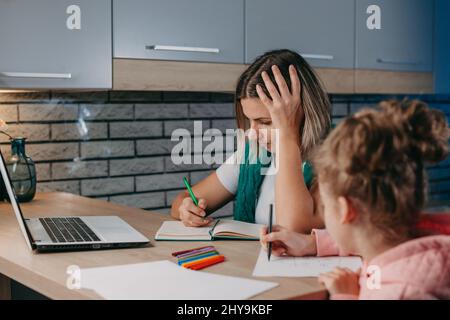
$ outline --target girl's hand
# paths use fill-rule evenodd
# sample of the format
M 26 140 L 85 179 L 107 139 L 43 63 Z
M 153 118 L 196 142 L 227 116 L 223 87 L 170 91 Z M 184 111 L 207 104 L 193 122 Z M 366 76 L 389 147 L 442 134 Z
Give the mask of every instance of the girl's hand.
M 267 96 L 259 85 L 255 86 L 259 97 L 262 102 L 267 108 L 270 113 L 272 120 L 273 128 L 279 130 L 280 138 L 288 137 L 293 139 L 297 142 L 299 142 L 300 133 L 299 130 L 304 118 L 304 112 L 301 103 L 300 95 L 301 87 L 299 78 L 296 70 L 293 65 L 289 65 L 289 71 L 291 83 L 291 89 L 289 89 L 277 65 L 273 65 L 272 69 L 276 82 L 278 90 L 271 80 L 266 71 L 262 72 L 262 76 L 265 85 L 271 97 L 271 99 Z
M 359 295 L 360 288 L 358 280 L 360 275 L 347 268 L 339 268 L 339 267 L 328 273 L 321 274 L 319 277 L 319 282 L 323 284 L 327 289 L 331 295 L 338 294 L 342 294 Z
M 296 232 L 290 231 L 287 229 L 278 225 L 274 225 L 270 234 L 269 235 L 267 227 L 263 227 L 260 232 L 260 241 L 262 246 L 266 251 L 269 242 L 272 242 L 272 253 L 277 256 L 287 255 L 296 256 L 317 255 L 315 236 L 311 235 L 301 234 Z
M 189 196 L 183 199 L 183 200 L 179 208 L 179 215 L 180 219 L 184 224 L 185 226 L 190 227 L 200 227 L 208 225 L 212 220 L 212 218 L 204 218 L 206 214 L 205 210 L 207 205 L 205 199 L 199 199 L 197 207 Z

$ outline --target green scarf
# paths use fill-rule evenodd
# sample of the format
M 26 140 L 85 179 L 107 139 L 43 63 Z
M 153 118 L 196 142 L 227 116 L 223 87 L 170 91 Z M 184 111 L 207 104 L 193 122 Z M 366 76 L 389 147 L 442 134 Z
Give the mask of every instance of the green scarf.
M 259 157 L 256 157 L 256 163 L 250 163 L 250 148 L 249 143 L 245 143 L 245 153 L 244 157 L 245 161 L 240 166 L 238 185 L 235 201 L 234 215 L 234 219 L 237 220 L 251 223 L 255 223 L 255 211 L 261 186 L 264 179 L 265 175 L 261 174 L 261 169 L 270 167 L 270 163 L 266 164 L 262 164 Z M 302 165 L 304 179 L 307 186 L 309 189 L 313 176 L 313 172 L 311 164 L 306 160 Z M 270 152 L 266 151 L 270 157 L 271 156 Z

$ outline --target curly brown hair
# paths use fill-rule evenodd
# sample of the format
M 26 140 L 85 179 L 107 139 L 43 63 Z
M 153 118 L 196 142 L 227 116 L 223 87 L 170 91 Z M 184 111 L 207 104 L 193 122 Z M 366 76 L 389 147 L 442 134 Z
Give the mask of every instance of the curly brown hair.
M 429 108 L 425 103 L 417 100 L 405 100 L 401 101 L 389 100 L 379 104 L 378 109 L 370 108 L 363 109 L 340 123 L 330 134 L 324 142 L 316 151 L 314 157 L 314 164 L 320 184 L 326 184 L 330 192 L 336 197 L 345 196 L 360 213 L 363 219 L 368 219 L 373 226 L 384 233 L 391 240 L 411 236 L 426 199 L 427 180 L 424 168 L 425 163 L 435 163 L 445 159 L 449 151 L 448 141 L 450 133 L 446 117 L 441 111 Z

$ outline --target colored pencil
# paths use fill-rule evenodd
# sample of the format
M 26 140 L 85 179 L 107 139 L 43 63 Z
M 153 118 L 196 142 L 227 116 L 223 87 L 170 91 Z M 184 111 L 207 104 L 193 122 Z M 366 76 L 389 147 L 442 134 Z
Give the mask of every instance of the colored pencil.
M 194 262 L 185 263 L 182 265 L 183 267 L 188 268 L 192 267 L 196 265 L 200 265 L 204 263 L 218 260 L 222 259 L 224 256 L 222 255 L 218 255 L 220 256 L 216 256 L 208 257 L 200 260 L 192 261 Z
M 214 247 L 210 246 L 203 246 L 205 247 L 200 247 L 192 249 L 182 251 L 174 252 L 173 251 L 172 256 L 176 257 L 176 256 L 184 254 L 190 252 L 197 250 L 198 250 L 211 247 L 212 248 Z
M 210 266 L 221 262 L 225 261 L 225 257 L 223 256 L 217 256 L 217 258 L 213 260 L 213 259 L 209 261 L 198 264 L 190 267 L 189 269 L 194 270 L 199 270 Z
M 182 261 L 190 259 L 195 259 L 202 256 L 213 253 L 219 254 L 218 253 L 216 250 L 211 249 L 211 250 L 206 251 L 187 256 L 180 258 L 177 259 L 180 261 Z
M 215 248 L 213 247 L 207 247 L 200 249 L 191 251 L 186 253 L 175 256 L 179 259 L 182 259 L 188 256 L 190 256 L 205 252 L 213 250 L 215 250 Z
M 183 267 L 188 267 L 196 264 L 199 263 L 210 260 L 211 259 L 213 259 L 217 257 L 217 255 L 213 256 L 206 257 L 198 260 L 188 262 L 181 264 Z
M 198 200 L 193 192 L 193 191 L 186 177 L 185 178 L 184 176 L 183 181 L 186 187 L 191 198 L 196 206 L 198 206 Z
M 188 262 L 200 260 L 207 257 L 213 256 L 217 256 L 218 254 L 218 252 L 217 251 L 213 251 L 208 253 L 207 253 L 197 256 L 181 260 L 178 261 L 178 264 L 181 265 Z

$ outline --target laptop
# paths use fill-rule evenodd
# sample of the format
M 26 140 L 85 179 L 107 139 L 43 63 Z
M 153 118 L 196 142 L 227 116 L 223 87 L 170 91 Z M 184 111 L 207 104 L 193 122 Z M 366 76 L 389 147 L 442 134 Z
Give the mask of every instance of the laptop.
M 80 216 L 29 218 L 24 218 L 7 170 L 3 156 L 0 150 L 0 168 L 3 187 L 6 191 L 19 225 L 21 231 L 30 250 L 35 250 L 39 252 L 71 251 L 104 249 L 111 248 L 124 248 L 144 246 L 150 242 L 148 239 L 120 218 L 116 216 Z

